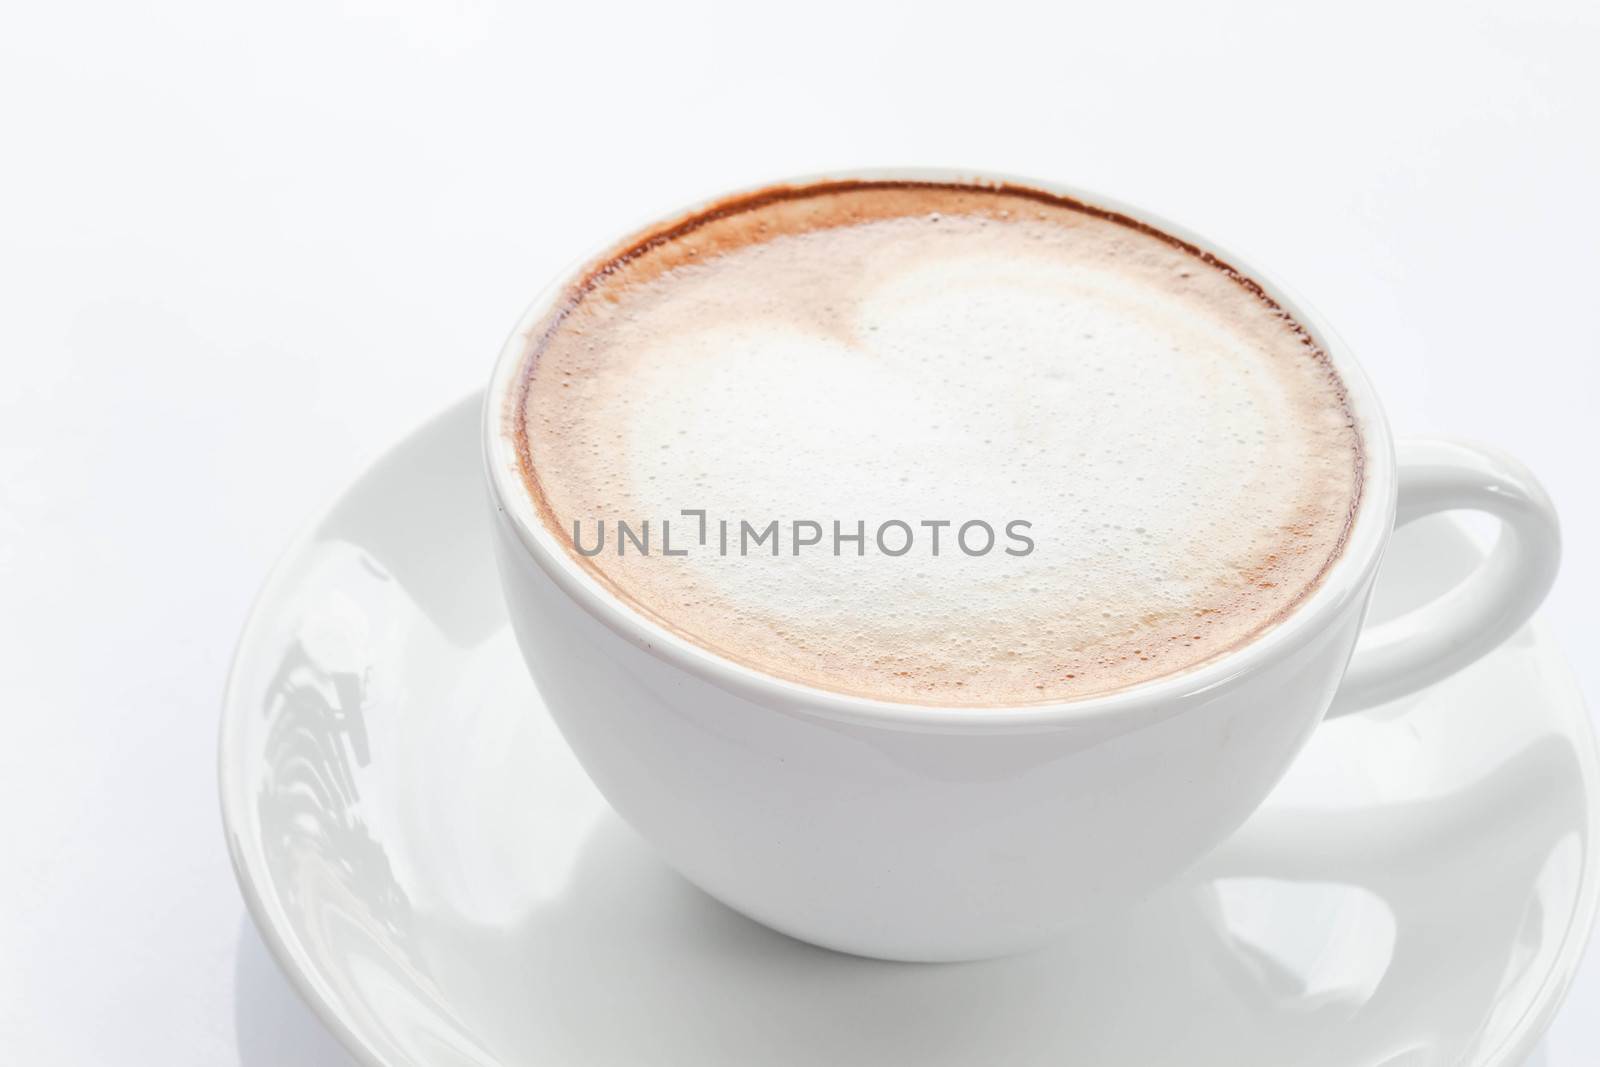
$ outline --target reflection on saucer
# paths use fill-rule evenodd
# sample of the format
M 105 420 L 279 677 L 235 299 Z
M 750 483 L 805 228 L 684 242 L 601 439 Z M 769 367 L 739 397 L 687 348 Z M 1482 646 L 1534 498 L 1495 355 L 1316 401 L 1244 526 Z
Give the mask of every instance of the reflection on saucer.
M 395 875 L 386 851 L 363 822 L 361 776 L 372 760 L 366 725 L 366 684 L 361 673 L 331 669 L 311 655 L 299 639 L 289 646 L 265 694 L 261 711 L 267 722 L 264 772 L 256 795 L 262 845 L 268 864 L 285 875 L 280 902 L 298 938 L 319 956 L 344 960 L 348 968 L 376 962 L 388 975 L 383 1002 L 372 1000 L 357 980 L 340 982 L 340 990 L 365 1024 L 400 1048 L 405 1046 L 405 1030 L 430 1014 L 450 1015 L 416 948 L 411 902 Z M 343 969 L 329 976 L 336 979 L 348 973 Z

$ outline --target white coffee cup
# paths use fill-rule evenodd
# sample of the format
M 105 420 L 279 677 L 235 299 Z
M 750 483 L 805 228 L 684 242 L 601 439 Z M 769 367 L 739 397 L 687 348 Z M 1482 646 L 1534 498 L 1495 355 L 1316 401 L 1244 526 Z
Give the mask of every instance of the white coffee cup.
M 568 742 L 612 806 L 689 880 L 734 909 L 787 934 L 833 949 L 896 960 L 941 961 L 996 956 L 1035 947 L 1063 929 L 1105 915 L 1174 877 L 1224 839 L 1259 805 L 1321 721 L 1426 687 L 1476 659 L 1512 634 L 1542 601 L 1558 570 L 1559 532 L 1555 511 L 1538 481 L 1516 461 L 1484 447 L 1436 440 L 1394 441 L 1370 382 L 1342 342 L 1313 310 L 1239 256 L 1143 210 L 1057 184 L 999 176 L 917 170 L 827 176 L 945 181 L 997 180 L 1044 189 L 1138 219 L 1215 254 L 1256 281 L 1321 343 L 1346 385 L 1368 458 L 1365 485 L 1344 552 L 1312 594 L 1275 628 L 1196 669 L 1106 695 L 1052 706 L 989 708 L 918 706 L 847 696 L 768 676 L 687 641 L 630 608 L 579 566 L 540 520 L 522 481 L 504 415 L 530 331 L 575 280 L 561 277 L 532 304 L 500 354 L 485 404 L 484 442 L 498 559 L 511 620 L 532 676 Z M 1399 619 L 1362 630 L 1379 565 L 1393 528 L 1436 511 L 1486 511 L 1502 523 L 1501 537 L 1478 571 L 1453 591 Z

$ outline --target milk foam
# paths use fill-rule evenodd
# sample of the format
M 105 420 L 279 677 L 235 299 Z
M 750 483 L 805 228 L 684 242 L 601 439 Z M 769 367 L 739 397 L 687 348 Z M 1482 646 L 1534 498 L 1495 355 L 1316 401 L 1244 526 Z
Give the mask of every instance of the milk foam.
M 576 519 L 590 541 L 596 521 L 652 522 L 654 554 L 574 556 L 633 605 L 696 643 L 767 673 L 829 689 L 907 703 L 1007 705 L 1083 698 L 1190 668 L 1262 633 L 1309 593 L 1340 550 L 1359 491 L 1361 452 L 1340 381 L 1300 327 L 1231 272 L 1162 237 L 1064 205 L 991 190 L 865 188 L 796 197 L 697 223 L 596 273 L 535 337 L 512 421 L 524 444 L 525 476 L 551 527 L 569 544 Z M 718 555 L 714 524 L 704 549 L 684 508 L 755 525 L 783 522 L 782 554 Z M 790 551 L 792 521 L 867 523 L 866 552 Z M 921 520 L 986 520 L 1001 537 L 989 554 L 957 552 L 948 527 L 935 558 Z M 918 535 L 913 551 L 894 559 L 878 551 L 870 532 L 887 519 L 905 520 Z M 1030 522 L 1031 554 L 1005 554 L 1007 521 Z M 660 554 L 661 519 L 689 556 Z

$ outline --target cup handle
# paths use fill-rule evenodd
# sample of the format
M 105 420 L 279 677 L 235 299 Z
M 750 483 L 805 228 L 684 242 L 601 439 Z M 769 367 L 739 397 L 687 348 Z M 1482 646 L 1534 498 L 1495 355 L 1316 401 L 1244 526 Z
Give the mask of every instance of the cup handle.
M 1474 509 L 1497 517 L 1503 529 L 1492 551 L 1467 579 L 1432 601 L 1397 618 L 1364 629 L 1359 638 L 1349 667 L 1326 718 L 1333 718 L 1403 696 L 1441 680 L 1489 652 L 1516 631 L 1542 602 L 1555 579 L 1560 557 L 1560 534 L 1557 514 L 1543 487 L 1524 465 L 1504 453 L 1481 446 L 1436 439 L 1414 439 L 1397 443 L 1399 484 L 1396 528 L 1437 512 Z

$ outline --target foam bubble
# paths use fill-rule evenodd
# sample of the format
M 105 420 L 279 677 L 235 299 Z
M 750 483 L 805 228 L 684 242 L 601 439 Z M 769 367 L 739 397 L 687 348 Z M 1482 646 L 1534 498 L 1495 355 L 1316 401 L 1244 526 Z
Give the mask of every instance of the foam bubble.
M 550 523 L 568 540 L 574 523 L 651 522 L 655 554 L 605 552 L 581 561 L 627 600 L 697 643 L 769 673 L 836 690 L 922 704 L 1003 705 L 1080 698 L 1189 668 L 1258 634 L 1301 600 L 1339 551 L 1359 488 L 1359 447 L 1337 378 L 1297 326 L 1229 273 L 1156 236 L 1080 211 L 989 190 L 865 188 L 773 203 L 695 226 L 693 257 L 675 240 L 610 267 L 556 317 L 530 359 L 519 422 L 536 475 L 530 483 Z M 738 522 L 780 522 L 781 554 L 737 554 Z M 898 518 L 916 532 L 913 550 L 897 557 L 880 552 L 872 531 Z M 830 552 L 832 522 L 867 524 L 865 555 Z M 957 531 L 969 520 L 985 521 L 997 535 L 987 555 L 965 555 Z M 1006 555 L 1006 523 L 1031 521 L 1032 554 Z M 802 519 L 821 524 L 822 544 L 792 555 L 793 524 Z M 734 554 L 718 555 L 718 518 L 734 525 Z M 683 509 L 704 509 L 711 523 L 705 547 Z M 659 554 L 662 519 L 687 557 Z M 923 520 L 949 520 L 934 558 Z

